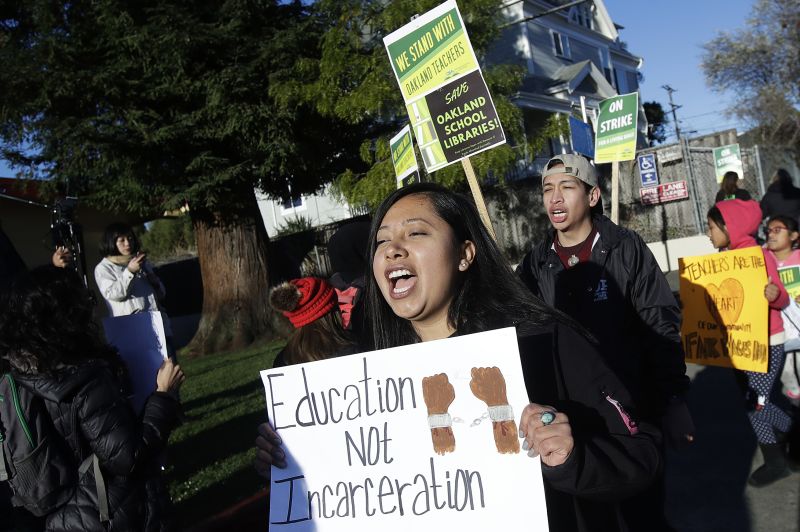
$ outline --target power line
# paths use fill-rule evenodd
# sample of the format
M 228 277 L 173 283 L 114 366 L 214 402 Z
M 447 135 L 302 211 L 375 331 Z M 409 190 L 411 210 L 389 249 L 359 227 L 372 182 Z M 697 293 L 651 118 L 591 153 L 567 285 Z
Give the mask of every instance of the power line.
M 716 114 L 724 113 L 728 110 L 726 109 L 720 109 L 722 110 L 711 111 L 695 115 L 687 116 L 683 117 L 683 120 L 705 116 Z
M 516 24 L 527 22 L 552 14 L 556 13 L 568 8 L 590 1 L 591 0 L 574 0 L 574 1 L 567 3 L 528 17 L 501 25 L 498 29 L 503 29 Z M 508 7 L 514 3 L 505 5 L 504 7 Z
M 738 130 L 746 130 L 750 127 L 744 122 L 727 122 L 701 128 L 695 128 L 684 124 L 684 128 L 689 128 L 687 131 L 693 135 L 698 133 L 722 131 L 734 128 Z M 675 137 L 675 132 L 665 134 L 665 140 L 670 139 Z

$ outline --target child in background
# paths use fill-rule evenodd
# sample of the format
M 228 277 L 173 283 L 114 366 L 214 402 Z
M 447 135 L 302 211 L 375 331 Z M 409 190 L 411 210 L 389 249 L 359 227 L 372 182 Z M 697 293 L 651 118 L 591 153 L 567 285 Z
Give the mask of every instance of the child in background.
M 283 313 L 296 329 L 288 341 L 286 346 L 278 355 L 274 363 L 274 367 L 314 361 L 353 353 L 356 347 L 352 337 L 344 328 L 335 290 L 325 279 L 312 277 L 305 277 L 284 283 L 272 289 L 270 296 L 270 303 L 273 308 Z
M 791 281 L 786 281 L 785 275 L 791 275 L 791 266 L 800 266 L 800 250 L 796 249 L 799 236 L 797 220 L 789 216 L 778 215 L 769 220 L 767 232 L 768 236 L 766 247 L 771 254 L 775 257 L 782 282 L 795 284 L 800 281 L 800 277 Z M 797 303 L 800 298 L 800 292 L 782 312 L 786 337 L 784 348 L 786 359 L 781 379 L 783 386 L 783 393 L 792 400 L 800 400 L 800 385 L 795 369 L 795 359 L 800 346 L 800 307 Z
M 357 353 L 357 345 L 350 332 L 344 329 L 335 290 L 325 279 L 311 277 L 305 277 L 286 282 L 273 288 L 270 294 L 270 305 L 287 317 L 296 329 L 289 338 L 285 347 L 276 357 L 273 364 L 274 368 L 295 364 L 310 362 Z M 285 455 L 279 444 L 275 445 L 276 435 L 267 423 L 262 423 L 257 428 L 257 455 L 254 465 L 257 472 L 266 479 L 270 478 L 270 465 L 274 462 L 277 467 L 285 467 Z
M 758 487 L 764 486 L 790 475 L 782 443 L 791 426 L 791 418 L 784 406 L 780 404 L 783 398 L 779 392 L 778 377 L 784 366 L 784 330 L 781 310 L 789 304 L 789 297 L 779 279 L 775 257 L 765 250 L 764 255 L 768 278 L 763 294 L 769 303 L 769 350 L 768 373 L 745 371 L 748 387 L 757 397 L 755 408 L 747 413 L 764 457 L 764 464 L 752 473 L 748 481 L 750 485 Z M 762 218 L 758 202 L 733 199 L 719 202 L 708 211 L 708 235 L 714 247 L 722 251 L 758 246 L 752 235 L 757 231 Z

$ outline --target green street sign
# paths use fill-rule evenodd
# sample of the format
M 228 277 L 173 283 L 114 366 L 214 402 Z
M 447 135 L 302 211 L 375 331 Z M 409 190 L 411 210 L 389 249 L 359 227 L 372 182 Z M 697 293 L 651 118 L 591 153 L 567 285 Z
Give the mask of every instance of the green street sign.
M 626 161 L 635 159 L 638 115 L 638 92 L 617 96 L 602 101 L 599 107 L 600 111 L 597 123 L 597 129 L 595 141 L 595 163 L 604 163 L 618 161 Z

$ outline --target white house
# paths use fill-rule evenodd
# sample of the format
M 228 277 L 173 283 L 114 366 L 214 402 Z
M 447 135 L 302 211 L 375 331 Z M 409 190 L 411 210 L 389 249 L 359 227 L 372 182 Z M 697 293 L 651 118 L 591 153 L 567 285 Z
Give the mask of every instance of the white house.
M 362 213 L 354 211 L 347 203 L 338 201 L 335 195 L 330 193 L 330 185 L 327 185 L 324 189 L 315 194 L 294 196 L 291 200 L 275 200 L 256 190 L 257 202 L 268 234 L 270 238 L 274 237 L 281 228 L 285 227 L 294 220 L 301 219 L 309 220 L 314 227 L 353 217 Z

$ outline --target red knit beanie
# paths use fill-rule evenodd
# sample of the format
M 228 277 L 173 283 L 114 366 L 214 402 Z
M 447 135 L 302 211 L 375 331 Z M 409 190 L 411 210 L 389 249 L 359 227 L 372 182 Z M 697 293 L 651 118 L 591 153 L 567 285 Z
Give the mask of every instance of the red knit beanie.
M 299 328 L 320 318 L 332 310 L 337 303 L 336 293 L 331 285 L 323 279 L 311 277 L 298 278 L 274 288 L 270 296 L 270 302 L 273 307 L 280 311 L 291 321 L 295 328 Z

